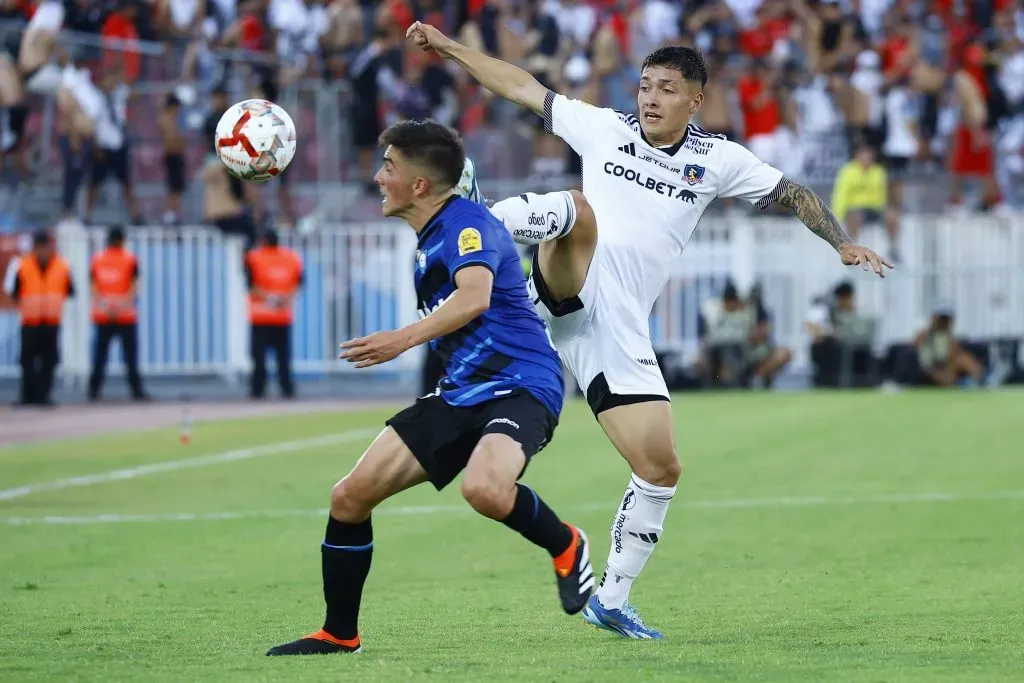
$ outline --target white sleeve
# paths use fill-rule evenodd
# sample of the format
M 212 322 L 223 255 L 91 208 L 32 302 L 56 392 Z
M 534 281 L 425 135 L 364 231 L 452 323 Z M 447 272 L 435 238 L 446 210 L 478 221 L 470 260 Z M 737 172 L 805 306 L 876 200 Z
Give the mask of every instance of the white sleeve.
M 619 117 L 613 110 L 596 107 L 579 100 L 570 99 L 562 95 L 549 91 L 544 102 L 544 123 L 545 131 L 557 135 L 567 142 L 580 156 L 584 156 L 587 151 L 600 142 L 598 132 L 608 126 L 610 121 L 619 121 Z
M 721 167 L 718 197 L 743 199 L 762 208 L 775 199 L 772 193 L 784 178 L 781 171 L 762 161 L 742 145 L 727 140 L 723 141 L 719 161 Z

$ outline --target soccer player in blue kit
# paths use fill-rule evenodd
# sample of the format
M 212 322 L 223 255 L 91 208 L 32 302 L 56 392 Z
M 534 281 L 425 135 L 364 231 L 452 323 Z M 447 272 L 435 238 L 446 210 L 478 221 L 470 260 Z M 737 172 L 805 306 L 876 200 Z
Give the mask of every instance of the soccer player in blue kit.
M 358 652 L 362 646 L 357 624 L 361 595 L 373 555 L 372 511 L 381 501 L 427 480 L 440 491 L 464 470 L 461 494 L 478 513 L 501 522 L 551 554 L 562 607 L 569 615 L 582 611 L 592 593 L 594 578 L 587 539 L 581 530 L 560 520 L 532 489 L 517 483 L 531 457 L 550 441 L 562 407 L 564 387 L 561 362 L 530 299 L 516 246 L 504 226 L 485 208 L 454 193 L 463 171 L 465 154 L 457 133 L 439 123 L 403 121 L 387 129 L 379 140 L 385 148 L 383 165 L 374 179 L 383 193 L 383 215 L 402 218 L 419 234 L 414 266 L 421 320 L 398 330 L 380 332 L 342 344 L 341 357 L 361 368 L 385 362 L 426 341 L 445 359 L 446 374 L 435 391 L 392 417 L 349 474 L 335 485 L 321 554 L 326 617 L 322 630 L 268 650 L 268 656 Z

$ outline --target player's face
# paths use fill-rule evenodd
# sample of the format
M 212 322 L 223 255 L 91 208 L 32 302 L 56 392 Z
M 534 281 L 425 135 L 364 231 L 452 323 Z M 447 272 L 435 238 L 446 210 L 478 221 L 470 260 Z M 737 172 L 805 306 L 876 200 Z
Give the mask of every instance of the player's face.
M 415 197 L 414 187 L 419 179 L 412 171 L 407 161 L 398 150 L 389 145 L 384 154 L 384 160 L 374 179 L 383 196 L 382 205 L 382 211 L 385 216 L 394 216 L 399 215 L 412 204 Z
M 687 81 L 678 70 L 660 66 L 654 66 L 643 69 L 637 98 L 640 123 L 646 137 L 655 144 L 669 144 L 679 140 L 690 118 L 700 107 L 703 101 L 701 86 Z

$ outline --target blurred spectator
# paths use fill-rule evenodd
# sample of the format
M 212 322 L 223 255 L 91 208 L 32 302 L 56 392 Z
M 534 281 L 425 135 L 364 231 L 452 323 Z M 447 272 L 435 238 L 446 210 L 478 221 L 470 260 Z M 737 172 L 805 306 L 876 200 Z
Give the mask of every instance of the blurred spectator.
M 328 29 L 328 18 L 323 4 L 314 0 L 271 0 L 268 11 L 268 27 L 276 33 L 275 47 L 280 69 L 280 86 L 287 86 L 301 77 L 313 74 L 321 61 L 320 42 Z
M 772 323 L 770 314 L 764 305 L 762 288 L 759 283 L 750 288 L 745 306 L 756 311 L 756 324 L 750 335 L 750 347 L 748 363 L 752 368 L 752 379 L 761 381 L 765 388 L 770 388 L 779 372 L 787 366 L 792 358 L 792 353 L 788 348 L 775 344 L 772 335 Z
M 169 93 L 165 98 L 159 116 L 159 124 L 161 139 L 163 146 L 163 155 L 167 193 L 167 201 L 163 218 L 163 222 L 168 225 L 180 224 L 182 213 L 181 198 L 187 184 L 186 175 L 185 139 L 181 124 L 181 102 L 175 94 Z
M 442 64 L 427 54 L 417 51 L 406 51 L 405 56 L 405 67 L 403 75 L 403 82 L 399 87 L 400 94 L 396 103 L 396 108 L 403 118 L 417 120 L 430 118 L 450 126 L 454 125 L 458 114 L 454 80 Z
M 354 51 L 364 42 L 364 33 L 363 29 L 364 17 L 362 9 L 356 0 L 334 0 L 326 5 L 325 12 L 327 30 L 321 39 L 325 52 L 345 55 Z
M 811 339 L 810 353 L 813 370 L 812 384 L 816 387 L 827 387 L 872 386 L 878 382 L 877 362 L 872 351 L 877 323 L 874 318 L 863 315 L 857 310 L 853 285 L 849 282 L 841 282 L 833 291 L 831 301 L 825 296 L 814 301 L 805 321 L 805 327 Z
M 927 328 L 916 335 L 913 344 L 916 353 L 917 367 L 911 370 L 911 383 L 943 387 L 954 387 L 963 379 L 970 378 L 975 385 L 980 385 L 984 378 L 984 368 L 978 360 L 960 344 L 954 335 L 954 313 L 950 307 L 940 306 L 934 312 Z
M 355 56 L 349 69 L 349 76 L 352 86 L 352 102 L 349 111 L 352 139 L 358 155 L 359 180 L 363 182 L 365 191 L 370 195 L 378 191 L 372 180 L 378 141 L 382 128 L 380 108 L 382 103 L 383 91 L 389 91 L 395 78 L 385 63 L 386 52 L 393 46 L 390 32 L 386 29 L 378 27 L 368 45 Z
M 211 103 L 211 111 L 203 128 L 208 132 L 207 140 L 210 146 L 205 163 L 200 175 L 203 182 L 203 219 L 209 224 L 216 225 L 225 235 L 236 235 L 245 239 L 245 249 L 251 248 L 256 238 L 257 223 L 261 223 L 265 212 L 255 184 L 245 182 L 230 174 L 216 153 L 216 124 L 229 105 L 224 89 L 217 89 Z
M 0 127 L 0 155 L 4 158 L 11 153 L 15 154 L 17 168 L 22 178 L 27 177 L 27 167 L 25 155 L 26 148 L 24 134 L 29 112 L 21 77 L 17 67 L 17 57 L 20 39 L 16 39 L 14 43 L 5 46 L 8 52 L 0 52 L 0 115 L 0 122 L 7 124 Z M 6 0 L 8 6 L 0 5 L 0 12 L 4 13 L 17 11 L 17 7 L 10 7 L 12 0 Z
M 129 86 L 123 82 L 123 73 L 118 67 L 111 67 L 101 72 L 99 92 L 102 104 L 95 119 L 94 140 L 90 176 L 86 199 L 85 216 L 89 220 L 100 188 L 108 175 L 112 174 L 121 186 L 125 205 L 133 222 L 139 226 L 143 221 L 138 211 L 131 176 L 131 150 L 127 132 L 127 106 L 131 94 Z
M 728 139 L 736 141 L 743 139 L 739 127 L 733 117 L 734 101 L 728 87 L 727 72 L 725 72 L 726 54 L 715 53 L 709 60 L 708 67 L 711 75 L 707 84 L 704 89 L 705 101 L 698 113 L 698 119 L 701 127 L 710 132 L 725 135 Z
M 64 69 L 60 88 L 57 95 L 59 145 L 62 157 L 64 178 L 62 204 L 65 216 L 73 216 L 76 212 L 78 192 L 89 168 L 98 118 L 103 115 L 104 97 L 93 83 L 91 72 L 73 61 Z
M 850 83 L 858 92 L 863 99 L 864 115 L 864 126 L 861 132 L 861 140 L 876 149 L 880 149 L 884 140 L 885 132 L 883 123 L 884 107 L 882 92 L 883 78 L 881 71 L 881 59 L 877 53 L 872 50 L 865 50 L 857 55 L 855 68 L 850 78 Z
M 1006 115 L 1001 122 L 1000 138 L 997 151 L 997 172 L 1000 188 L 1008 203 L 1015 208 L 1024 209 L 1024 142 L 1024 7 L 1014 15 L 1011 10 L 999 14 L 998 52 L 997 57 L 1000 62 L 998 72 L 998 83 L 1005 99 Z
M 133 83 L 139 78 L 141 71 L 141 58 L 137 50 L 125 49 L 130 43 L 139 41 L 139 33 L 136 25 L 139 7 L 137 3 L 130 0 L 121 0 L 114 11 L 110 13 L 102 23 L 101 33 L 106 42 L 112 41 L 116 44 L 111 48 L 104 51 L 102 66 L 103 70 L 121 70 L 125 83 Z
M 53 56 L 57 45 L 57 37 L 65 23 L 65 6 L 60 0 L 43 0 L 34 12 L 21 40 L 18 57 L 18 67 L 25 89 L 35 94 L 52 94 L 56 92 L 61 82 L 61 71 L 58 66 L 50 63 L 51 56 Z
M 779 89 L 779 73 L 766 61 L 762 59 L 755 62 L 753 72 L 741 77 L 737 86 L 740 105 L 743 113 L 744 134 L 746 145 L 755 156 L 767 163 L 780 168 L 785 165 L 785 158 L 789 153 L 786 142 L 788 137 L 783 129 L 782 112 Z
M 770 386 L 775 376 L 792 358 L 789 349 L 774 346 L 771 341 L 770 317 L 761 302 L 758 289 L 751 301 L 742 301 L 734 284 L 726 283 L 721 299 L 710 299 L 702 305 L 698 323 L 698 333 L 701 343 L 701 355 L 695 372 L 703 377 L 706 385 L 723 387 L 750 386 L 752 379 L 761 379 L 765 386 Z
M 849 233 L 856 241 L 865 222 L 884 223 L 890 242 L 890 253 L 896 253 L 898 249 L 898 228 L 897 215 L 887 211 L 887 174 L 881 163 L 877 162 L 875 149 L 867 143 L 861 143 L 857 150 L 854 158 L 841 169 L 834 182 L 831 208 L 837 219 L 845 223 Z
M 969 178 L 979 181 L 982 187 L 982 208 L 994 207 L 1000 202 L 1001 197 L 995 178 L 994 148 L 992 139 L 993 111 L 990 107 L 995 85 L 989 71 L 985 68 L 986 56 L 984 48 L 976 43 L 969 43 L 963 49 L 953 78 L 954 90 L 960 118 L 950 150 L 950 205 L 957 206 L 963 203 L 963 182 Z
M 908 77 L 903 76 L 895 78 L 883 95 L 885 126 L 884 138 L 882 146 L 883 162 L 888 180 L 886 218 L 891 238 L 893 259 L 898 257 L 895 251 L 903 206 L 903 186 L 912 164 L 922 150 L 919 138 L 919 121 L 922 110 L 922 96 L 910 89 Z

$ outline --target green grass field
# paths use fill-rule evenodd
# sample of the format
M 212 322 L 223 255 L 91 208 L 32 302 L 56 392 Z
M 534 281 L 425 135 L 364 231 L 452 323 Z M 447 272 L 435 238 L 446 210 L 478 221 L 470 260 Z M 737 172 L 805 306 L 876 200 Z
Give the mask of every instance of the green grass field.
M 548 557 L 500 525 L 471 515 L 453 487 L 441 494 L 422 486 L 387 503 L 375 516 L 375 554 L 360 621 L 365 653 L 348 657 L 265 658 L 266 648 L 317 629 L 322 619 L 319 554 L 330 487 L 351 467 L 385 413 L 313 415 L 199 426 L 193 446 L 182 447 L 173 429 L 0 450 L 0 490 L 155 464 L 121 481 L 77 480 L 77 486 L 40 488 L 0 497 L 0 675 L 3 681 L 510 681 L 1021 681 L 1024 673 L 1024 393 L 975 393 L 686 395 L 675 402 L 684 476 L 661 543 L 632 595 L 645 619 L 668 635 L 664 642 L 623 641 L 560 612 Z M 525 478 L 566 518 L 590 532 L 598 573 L 603 567 L 612 515 L 629 471 L 608 444 L 585 405 L 569 405 L 553 443 L 537 457 Z M 160 464 L 227 452 L 226 457 L 161 468 Z

